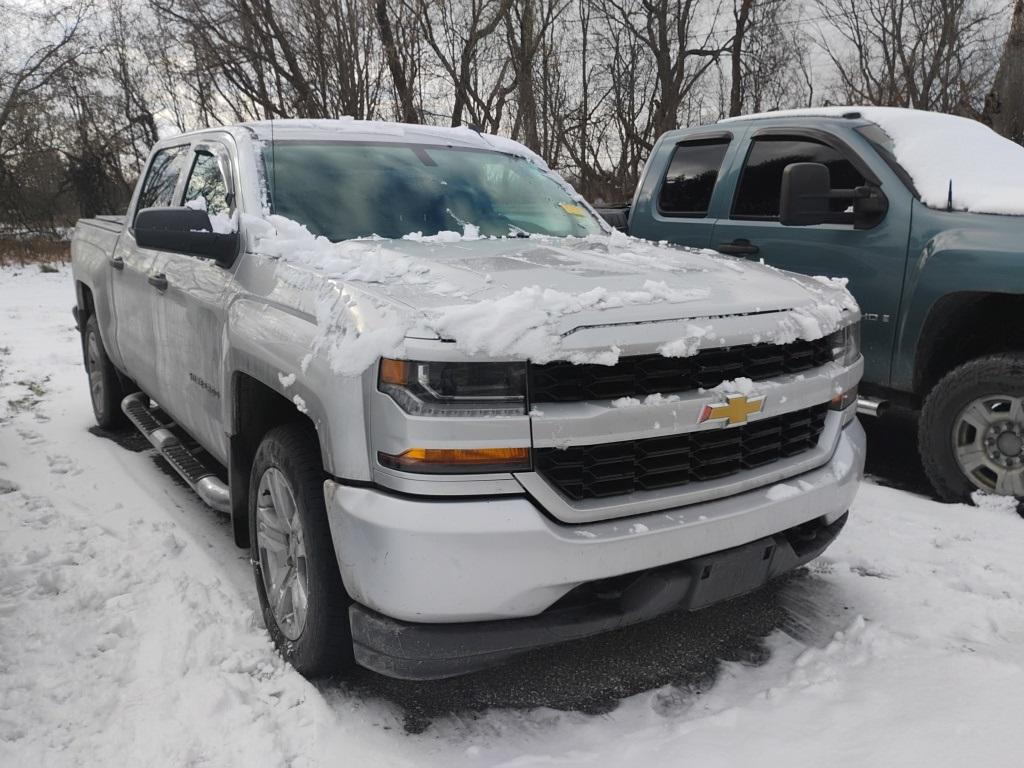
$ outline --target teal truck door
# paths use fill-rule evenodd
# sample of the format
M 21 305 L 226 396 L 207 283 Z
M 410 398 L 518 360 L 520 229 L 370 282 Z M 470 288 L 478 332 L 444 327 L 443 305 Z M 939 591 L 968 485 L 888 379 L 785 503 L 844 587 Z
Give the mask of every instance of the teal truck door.
M 911 194 L 879 157 L 879 166 L 870 164 L 841 138 L 817 129 L 767 128 L 752 132 L 745 153 L 735 162 L 728 179 L 735 190 L 728 215 L 716 220 L 711 247 L 730 254 L 742 245 L 749 259 L 762 259 L 770 265 L 806 274 L 849 278 L 849 287 L 863 311 L 862 342 L 866 364 L 864 380 L 882 384 L 889 384 L 892 351 L 902 290 L 911 217 Z M 844 213 L 850 201 L 835 201 L 840 220 L 848 214 L 849 222 L 804 226 L 782 226 L 779 221 L 780 186 L 785 166 L 799 162 L 823 163 L 830 169 L 832 189 L 852 188 L 870 182 L 881 186 L 890 206 L 883 220 L 871 229 L 854 230 L 852 213 Z
M 697 247 L 709 247 L 715 220 L 710 212 L 720 171 L 732 161 L 728 156 L 733 133 L 718 130 L 699 131 L 681 136 L 669 134 L 658 142 L 648 161 L 648 169 L 637 192 L 630 221 L 630 230 L 639 236 L 660 239 L 657 235 L 671 230 L 674 243 Z

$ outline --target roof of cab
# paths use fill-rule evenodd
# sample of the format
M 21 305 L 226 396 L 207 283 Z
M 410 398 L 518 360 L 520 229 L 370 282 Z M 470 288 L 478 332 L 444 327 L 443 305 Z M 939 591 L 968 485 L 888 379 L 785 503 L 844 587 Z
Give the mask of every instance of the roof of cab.
M 296 140 L 319 141 L 327 140 L 393 142 L 473 148 L 495 151 L 522 156 L 546 168 L 544 161 L 527 147 L 508 138 L 479 132 L 467 127 L 448 127 L 341 118 L 312 120 L 298 119 L 266 121 L 244 123 L 240 125 L 254 132 L 259 139 L 266 141 L 292 141 Z
M 865 118 L 860 108 L 853 106 L 848 107 L 828 108 L 809 108 L 782 110 L 771 112 L 764 112 L 725 118 L 720 119 L 716 124 L 723 125 L 734 123 L 757 121 L 784 121 L 788 122 L 795 119 L 804 120 L 815 120 L 834 121 L 838 120 L 849 121 L 860 124 L 870 121 Z
M 248 135 L 263 141 L 331 141 L 390 142 L 483 149 L 521 156 L 547 170 L 547 166 L 541 157 L 520 143 L 504 137 L 478 132 L 467 127 L 447 127 L 340 118 L 336 119 L 287 119 L 248 122 L 199 130 L 160 141 L 161 146 L 172 142 L 176 139 L 190 139 L 209 132 L 227 132 L 238 138 Z

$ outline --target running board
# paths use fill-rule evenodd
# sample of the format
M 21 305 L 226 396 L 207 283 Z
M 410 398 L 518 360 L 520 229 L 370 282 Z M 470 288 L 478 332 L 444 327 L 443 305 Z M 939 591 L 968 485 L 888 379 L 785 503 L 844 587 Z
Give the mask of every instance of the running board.
M 134 425 L 200 497 L 207 504 L 218 511 L 227 513 L 231 510 L 229 489 L 208 466 L 195 457 L 171 430 L 154 416 L 149 407 L 150 398 L 143 393 L 137 392 L 124 398 L 121 404 L 122 411 Z

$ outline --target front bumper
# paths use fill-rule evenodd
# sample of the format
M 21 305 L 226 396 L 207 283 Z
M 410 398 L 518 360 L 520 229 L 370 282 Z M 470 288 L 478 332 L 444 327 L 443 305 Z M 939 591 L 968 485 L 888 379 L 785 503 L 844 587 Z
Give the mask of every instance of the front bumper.
M 353 600 L 376 612 L 402 621 L 425 623 L 458 623 L 537 616 L 581 584 L 688 560 L 756 541 L 821 517 L 831 524 L 849 508 L 864 468 L 864 432 L 855 420 L 842 430 L 834 452 L 825 464 L 773 486 L 764 486 L 707 502 L 671 508 L 632 517 L 575 525 L 560 524 L 543 513 L 524 495 L 475 498 L 408 497 L 327 481 L 325 489 L 332 538 L 345 585 Z
M 633 625 L 673 610 L 695 610 L 747 593 L 817 557 L 836 537 L 848 518 L 846 513 L 830 524 L 819 519 L 790 530 L 717 553 L 583 587 L 580 593 L 537 616 L 519 619 L 449 624 L 410 623 L 392 619 L 355 603 L 350 610 L 355 659 L 363 666 L 386 676 L 412 680 L 438 679 L 478 671 L 528 651 Z

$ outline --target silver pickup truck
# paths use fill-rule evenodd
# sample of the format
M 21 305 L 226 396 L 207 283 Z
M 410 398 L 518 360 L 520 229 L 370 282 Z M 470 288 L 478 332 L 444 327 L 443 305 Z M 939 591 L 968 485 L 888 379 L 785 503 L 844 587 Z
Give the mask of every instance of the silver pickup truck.
M 819 555 L 839 533 L 863 472 L 864 439 L 855 417 L 856 388 L 864 366 L 859 348 L 859 311 L 842 284 L 697 251 L 666 247 L 616 234 L 539 157 L 514 142 L 470 131 L 354 121 L 275 121 L 205 130 L 164 140 L 154 148 L 126 216 L 81 220 L 71 243 L 79 325 L 95 418 L 106 429 L 131 421 L 211 507 L 230 514 L 237 545 L 249 548 L 266 628 L 284 657 L 308 676 L 331 674 L 354 662 L 392 677 L 427 680 L 477 670 L 526 651 L 632 624 L 671 610 L 694 610 L 753 590 Z

